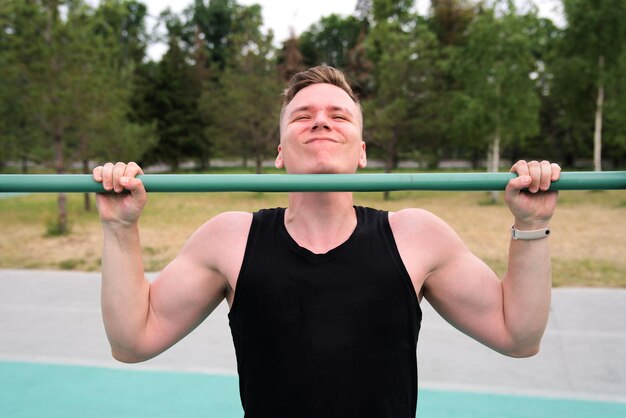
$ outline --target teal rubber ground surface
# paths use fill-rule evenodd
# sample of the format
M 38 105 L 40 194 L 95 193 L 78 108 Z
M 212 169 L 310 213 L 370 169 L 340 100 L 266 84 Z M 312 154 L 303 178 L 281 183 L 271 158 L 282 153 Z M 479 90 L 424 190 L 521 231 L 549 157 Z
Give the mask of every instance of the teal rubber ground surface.
M 4 418 L 51 418 L 55 417 L 74 418 L 132 418 L 148 418 L 169 417 L 240 418 L 244 415 L 240 405 L 236 377 L 190 373 L 129 370 L 80 366 L 17 362 L 0 362 L 0 415 Z M 449 391 L 420 389 L 418 411 L 418 418 L 597 418 L 626 418 L 626 403 L 618 403 Z

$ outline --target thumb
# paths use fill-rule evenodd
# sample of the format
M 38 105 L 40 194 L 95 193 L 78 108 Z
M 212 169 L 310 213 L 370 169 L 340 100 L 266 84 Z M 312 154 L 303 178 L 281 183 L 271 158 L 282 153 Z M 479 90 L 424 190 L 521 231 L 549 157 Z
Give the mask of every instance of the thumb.
M 525 189 L 531 184 L 532 178 L 527 175 L 521 175 L 510 180 L 506 187 L 507 191 L 512 192 L 519 192 L 524 189 Z
M 134 198 L 143 197 L 146 193 L 145 188 L 141 179 L 133 177 L 124 176 L 120 178 L 120 183 L 126 190 L 130 191 Z

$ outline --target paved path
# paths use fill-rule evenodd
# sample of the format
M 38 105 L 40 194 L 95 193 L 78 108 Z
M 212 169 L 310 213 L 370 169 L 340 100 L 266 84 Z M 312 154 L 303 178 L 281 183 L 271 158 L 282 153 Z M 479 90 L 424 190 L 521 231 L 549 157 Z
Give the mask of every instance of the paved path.
M 511 359 L 493 352 L 458 332 L 442 320 L 427 303 L 423 303 L 424 318 L 418 351 L 421 387 L 500 393 L 626 402 L 626 289 L 555 289 L 549 323 L 540 354 L 530 359 Z M 0 270 L 0 361 L 19 361 L 100 366 L 116 368 L 185 371 L 232 375 L 237 372 L 227 317 L 228 308 L 224 303 L 195 331 L 169 351 L 154 359 L 138 365 L 124 365 L 111 358 L 101 320 L 99 304 L 99 274 L 95 273 L 18 270 Z

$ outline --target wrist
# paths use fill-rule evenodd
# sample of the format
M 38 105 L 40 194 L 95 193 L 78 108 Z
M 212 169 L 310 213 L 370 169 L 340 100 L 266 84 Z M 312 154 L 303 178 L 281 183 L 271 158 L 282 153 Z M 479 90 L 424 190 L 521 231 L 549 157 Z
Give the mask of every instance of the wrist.
M 550 219 L 543 219 L 529 220 L 519 219 L 515 218 L 513 226 L 520 231 L 528 231 L 541 229 L 548 228 L 550 223 Z
M 103 223 L 103 235 L 105 248 L 118 248 L 123 254 L 132 254 L 136 252 L 140 252 L 140 236 L 138 224 L 130 224 L 124 225 Z
M 138 221 L 133 222 L 117 221 L 113 222 L 109 221 L 103 221 L 101 222 L 104 232 L 115 235 L 120 235 L 133 234 L 138 231 Z

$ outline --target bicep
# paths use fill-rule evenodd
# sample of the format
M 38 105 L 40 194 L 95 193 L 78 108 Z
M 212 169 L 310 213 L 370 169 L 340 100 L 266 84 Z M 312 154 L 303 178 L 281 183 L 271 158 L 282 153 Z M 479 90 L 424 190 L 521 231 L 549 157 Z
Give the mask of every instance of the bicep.
M 223 216 L 210 221 L 193 234 L 175 259 L 165 267 L 152 284 L 150 291 L 150 308 L 148 326 L 149 333 L 146 337 L 150 345 L 160 352 L 174 344 L 194 329 L 224 300 L 230 288 L 229 276 L 234 276 L 241 263 L 247 237 L 246 230 L 249 226 L 245 217 L 243 223 L 232 217 Z
M 440 247 L 439 261 L 424 282 L 423 295 L 435 309 L 444 319 L 462 332 L 488 346 L 497 350 L 501 347 L 506 346 L 506 331 L 504 317 L 502 288 L 500 280 L 493 270 L 471 252 L 451 228 L 447 227 L 440 231 L 438 237 L 445 238 Z
M 150 297 L 150 320 L 149 328 L 153 329 L 155 339 L 161 340 L 160 344 L 166 348 L 174 344 L 200 324 L 222 301 L 226 294 L 226 281 L 218 271 L 208 269 L 186 255 L 181 253 L 164 269 L 151 286 Z

